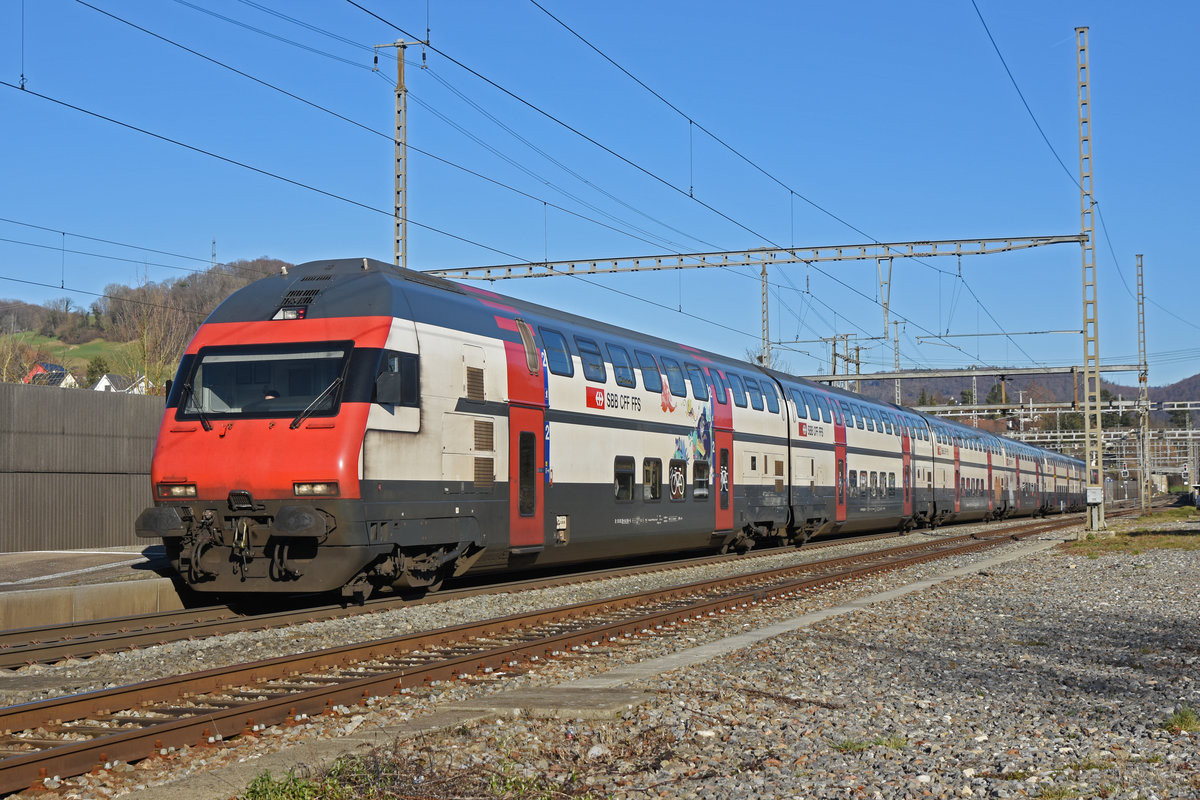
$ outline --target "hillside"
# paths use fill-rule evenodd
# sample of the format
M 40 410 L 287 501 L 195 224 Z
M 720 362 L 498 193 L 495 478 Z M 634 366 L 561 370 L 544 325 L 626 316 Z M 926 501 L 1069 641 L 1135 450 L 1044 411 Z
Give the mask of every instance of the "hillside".
M 89 308 L 79 306 L 68 296 L 38 306 L 17 300 L 0 299 L 0 331 L 8 332 L 0 336 L 0 382 L 20 382 L 38 361 L 65 365 L 80 383 L 91 383 L 99 372 L 112 372 L 128 376 L 147 375 L 152 386 L 160 387 L 172 376 L 183 351 L 203 319 L 233 291 L 259 278 L 276 272 L 287 262 L 266 258 L 217 265 L 203 271 L 157 283 L 150 282 L 134 287 L 112 283 Z

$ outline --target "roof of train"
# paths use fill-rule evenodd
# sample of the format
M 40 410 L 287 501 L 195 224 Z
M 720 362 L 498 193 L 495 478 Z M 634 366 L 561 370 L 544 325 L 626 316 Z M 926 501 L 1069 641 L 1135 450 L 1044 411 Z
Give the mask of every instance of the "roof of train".
M 304 305 L 307 318 L 329 318 L 355 316 L 393 316 L 441 326 L 452 320 L 454 328 L 489 336 L 520 340 L 516 332 L 496 328 L 496 311 L 507 307 L 538 322 L 553 321 L 572 334 L 586 332 L 619 343 L 637 343 L 646 348 L 678 354 L 680 358 L 696 357 L 734 369 L 765 371 L 791 386 L 805 386 L 874 406 L 900 410 L 935 425 L 943 425 L 964 438 L 1002 442 L 1006 448 L 1068 461 L 1077 459 L 983 431 L 939 417 L 769 369 L 739 359 L 684 346 L 679 343 L 489 291 L 368 258 L 352 258 L 306 262 L 254 282 L 233 293 L 208 316 L 206 324 L 268 320 L 282 307 Z M 476 302 L 463 303 L 467 297 Z

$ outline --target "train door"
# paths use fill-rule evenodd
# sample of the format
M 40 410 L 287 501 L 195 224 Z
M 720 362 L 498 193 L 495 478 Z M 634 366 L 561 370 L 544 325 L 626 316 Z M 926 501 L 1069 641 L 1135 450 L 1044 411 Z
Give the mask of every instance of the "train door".
M 1044 490 L 1044 486 L 1042 464 L 1042 460 L 1040 457 L 1035 460 L 1035 487 L 1034 506 L 1035 510 L 1044 508 L 1046 501 Z
M 544 454 L 545 430 L 544 409 L 522 407 L 514 405 L 510 407 L 510 546 L 517 547 L 540 546 L 544 544 L 544 514 L 546 465 Z
M 834 424 L 835 479 L 836 483 L 835 502 L 835 522 L 845 522 L 847 518 L 847 450 L 846 427 L 845 422 L 836 403 L 829 403 L 832 408 Z
M 710 387 L 714 393 L 713 414 L 715 449 L 717 455 L 718 485 L 714 530 L 721 531 L 732 530 L 734 523 L 734 511 L 731 496 L 733 480 L 733 473 L 730 460 L 733 449 L 733 436 L 732 403 L 715 367 L 709 370 Z M 724 397 L 726 402 L 720 402 L 716 397 Z
M 961 511 L 962 488 L 960 458 L 960 446 L 954 443 L 953 448 L 954 470 L 953 468 L 954 490 L 954 511 L 957 513 Z
M 545 413 L 548 402 L 547 370 L 544 353 L 538 349 L 531 328 L 519 318 L 511 323 L 520 334 L 521 342 L 505 342 L 508 378 L 509 418 L 509 541 L 511 549 L 534 553 L 545 545 L 545 494 L 551 477 L 548 470 L 549 434 Z
M 986 493 L 989 512 L 994 512 L 995 506 L 995 498 L 993 489 L 992 452 L 989 448 L 987 454 L 987 477 L 985 486 L 987 487 Z
M 913 513 L 913 494 L 912 457 L 912 441 L 909 434 L 908 424 L 901 424 L 902 458 L 902 481 L 903 503 L 903 515 L 910 518 Z
M 1020 467 L 1020 459 L 1019 455 L 1014 460 L 1014 476 L 1012 480 L 1012 486 L 1010 490 L 1010 495 L 1015 495 L 1015 503 L 1013 507 L 1016 512 L 1020 512 L 1022 507 L 1022 489 Z

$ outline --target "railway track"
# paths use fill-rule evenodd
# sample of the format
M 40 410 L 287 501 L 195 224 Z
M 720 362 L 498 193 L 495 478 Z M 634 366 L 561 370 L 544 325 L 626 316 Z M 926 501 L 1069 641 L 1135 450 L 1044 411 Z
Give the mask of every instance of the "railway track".
M 462 625 L 444 629 L 272 659 L 0 709 L 0 792 L 11 792 L 37 784 L 48 775 L 76 775 L 100 765 L 138 760 L 183 746 L 205 744 L 363 702 L 373 696 L 401 694 L 425 683 L 497 672 L 520 672 L 558 655 L 582 651 L 711 616 L 733 612 L 852 579 L 964 553 L 1077 524 L 1077 519 L 1029 522 L 1014 530 L 922 541 L 893 548 Z
M 740 561 L 792 551 L 794 548 L 773 548 L 744 555 L 714 555 L 522 580 L 450 589 L 421 597 L 388 596 L 371 600 L 357 606 L 334 604 L 285 609 L 262 613 L 246 613 L 221 605 L 90 621 L 0 631 L 0 669 L 14 669 L 33 664 L 50 664 L 73 658 L 86 658 L 100 654 L 231 632 L 260 630 L 386 611 L 405 606 L 445 601 L 484 594 L 533 590 L 625 576 L 657 573 L 728 561 Z M 840 538 L 805 545 L 807 551 L 846 544 L 848 540 Z M 856 542 L 896 538 L 896 533 L 856 536 L 849 540 Z

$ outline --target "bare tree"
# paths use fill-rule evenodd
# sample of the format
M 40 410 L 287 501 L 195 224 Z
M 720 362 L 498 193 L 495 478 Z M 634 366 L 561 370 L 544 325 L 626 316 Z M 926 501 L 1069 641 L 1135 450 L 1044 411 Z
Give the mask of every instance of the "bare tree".
M 45 360 L 44 355 L 24 341 L 20 335 L 0 335 L 0 381 L 17 383 L 23 381 L 37 360 Z
M 134 289 L 121 292 L 115 287 L 108 287 L 109 305 L 115 329 L 121 339 L 129 343 L 116 359 L 116 368 L 131 377 L 146 376 L 148 393 L 162 393 L 167 379 L 173 376 L 178 363 L 200 320 L 197 314 L 175 306 L 170 286 L 165 284 L 144 283 Z

